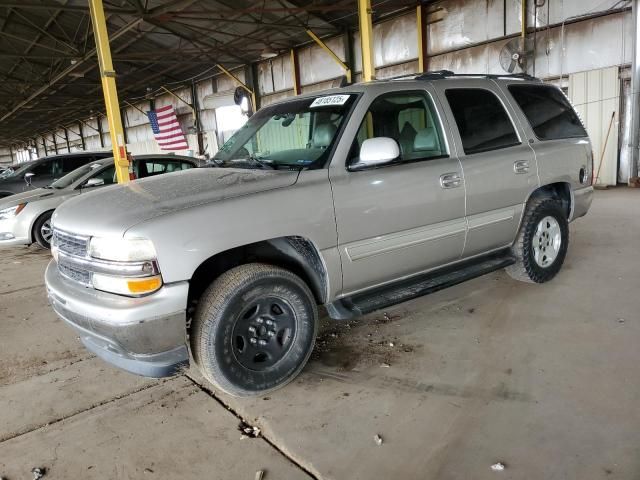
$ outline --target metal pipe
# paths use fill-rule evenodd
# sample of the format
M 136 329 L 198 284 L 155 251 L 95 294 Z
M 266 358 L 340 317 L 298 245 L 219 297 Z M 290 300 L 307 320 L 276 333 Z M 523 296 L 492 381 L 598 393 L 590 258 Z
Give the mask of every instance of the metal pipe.
M 527 1 L 525 0 L 521 0 L 521 37 L 523 41 L 524 41 L 526 37 L 527 21 Z
M 632 5 L 633 31 L 633 50 L 631 74 L 631 136 L 630 140 L 631 154 L 629 164 L 629 183 L 633 178 L 638 176 L 638 169 L 640 153 L 640 67 L 640 0 L 633 0 Z
M 358 12 L 360 28 L 360 32 L 362 51 L 363 81 L 367 82 L 375 79 L 375 69 L 373 49 L 373 38 L 372 17 L 371 0 L 358 0 Z
M 348 83 L 352 83 L 352 73 L 350 69 L 338 56 L 334 51 L 311 30 L 307 29 L 306 32 L 319 46 L 329 54 L 332 58 L 345 72 L 346 77 Z
M 115 80 L 116 74 L 113 67 L 108 34 L 102 0 L 89 0 L 91 17 L 96 45 L 96 51 L 98 57 L 103 91 L 112 144 L 116 174 L 119 184 L 129 183 L 129 163 L 126 151 L 126 146 Z

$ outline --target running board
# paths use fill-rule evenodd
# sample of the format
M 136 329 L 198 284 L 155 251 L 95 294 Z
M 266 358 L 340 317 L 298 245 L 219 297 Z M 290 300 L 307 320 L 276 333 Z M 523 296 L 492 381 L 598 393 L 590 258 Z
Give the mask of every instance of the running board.
M 503 268 L 515 263 L 515 258 L 509 254 L 502 253 L 442 269 L 438 271 L 421 275 L 389 285 L 377 288 L 348 297 L 342 298 L 325 306 L 331 318 L 337 320 L 347 320 L 415 298 L 426 295 Z

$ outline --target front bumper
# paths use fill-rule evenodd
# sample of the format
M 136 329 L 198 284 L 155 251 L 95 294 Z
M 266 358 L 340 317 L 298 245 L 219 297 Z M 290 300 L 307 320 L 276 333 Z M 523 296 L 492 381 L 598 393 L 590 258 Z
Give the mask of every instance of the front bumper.
M 573 191 L 573 206 L 572 210 L 571 221 L 586 215 L 591 205 L 593 197 L 593 192 L 594 190 L 592 186 L 579 189 Z
M 29 226 L 27 222 L 24 221 L 24 216 L 22 217 L 18 216 L 4 220 L 0 220 L 0 247 L 7 246 L 24 245 L 28 245 L 31 243 L 30 238 Z
M 129 372 L 148 377 L 164 377 L 174 375 L 189 365 L 189 358 L 186 342 L 186 305 L 188 293 L 188 282 L 181 282 L 163 286 L 159 291 L 146 297 L 132 298 L 102 292 L 86 288 L 66 279 L 59 274 L 56 262 L 51 261 L 44 276 L 50 304 L 58 315 L 77 330 L 84 345 L 102 359 Z

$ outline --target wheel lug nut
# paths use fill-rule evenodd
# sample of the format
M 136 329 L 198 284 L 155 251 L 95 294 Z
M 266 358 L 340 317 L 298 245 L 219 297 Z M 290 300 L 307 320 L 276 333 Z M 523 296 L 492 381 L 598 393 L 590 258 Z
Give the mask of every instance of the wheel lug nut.
M 264 322 L 263 318 L 260 317 L 256 319 L 256 322 L 260 324 L 262 324 Z
M 250 326 L 248 329 L 248 330 L 251 334 L 255 334 L 256 332 L 256 330 L 254 326 Z
M 265 321 L 266 325 L 271 326 L 273 325 L 273 321 L 268 319 Z
M 275 336 L 275 331 L 271 330 L 270 329 L 267 333 L 268 336 L 271 337 Z
M 258 342 L 259 345 L 261 346 L 265 346 L 267 343 L 267 341 L 263 339 L 260 339 Z
M 250 341 L 250 343 L 255 345 L 257 343 L 257 339 L 255 337 L 251 337 L 249 341 Z

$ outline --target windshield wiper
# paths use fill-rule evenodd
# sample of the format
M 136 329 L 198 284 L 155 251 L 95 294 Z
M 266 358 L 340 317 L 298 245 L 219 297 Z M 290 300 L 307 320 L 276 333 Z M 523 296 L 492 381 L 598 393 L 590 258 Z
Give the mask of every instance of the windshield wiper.
M 249 160 L 250 160 L 264 168 L 272 169 L 273 170 L 277 170 L 277 168 L 273 163 L 264 161 L 255 155 L 252 154 L 245 158 Z

